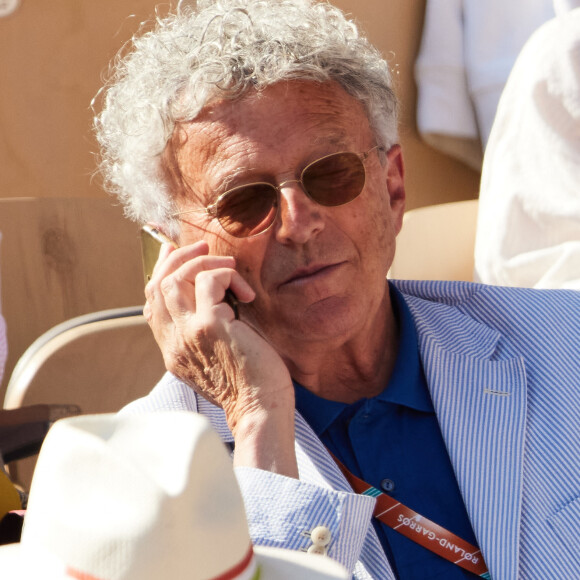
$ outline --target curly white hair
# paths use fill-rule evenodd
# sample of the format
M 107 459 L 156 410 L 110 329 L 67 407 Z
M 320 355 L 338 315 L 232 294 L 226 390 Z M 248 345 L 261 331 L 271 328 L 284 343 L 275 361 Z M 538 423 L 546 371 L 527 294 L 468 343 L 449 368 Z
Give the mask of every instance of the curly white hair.
M 163 153 L 178 123 L 193 120 L 211 99 L 237 98 L 252 90 L 260 90 L 281 81 L 293 80 L 334 81 L 363 104 L 378 141 L 387 148 L 397 141 L 397 101 L 393 91 L 389 65 L 381 55 L 359 32 L 356 25 L 333 5 L 305 0 L 199 0 L 195 7 L 181 2 L 176 10 L 163 18 L 158 18 L 151 29 L 134 37 L 114 63 L 111 77 L 101 91 L 101 111 L 95 115 L 94 127 L 100 147 L 99 168 L 106 189 L 118 196 L 130 218 L 141 223 L 150 221 L 165 225 L 172 232 L 176 227 L 171 216 L 175 209 L 173 192 L 165 170 Z

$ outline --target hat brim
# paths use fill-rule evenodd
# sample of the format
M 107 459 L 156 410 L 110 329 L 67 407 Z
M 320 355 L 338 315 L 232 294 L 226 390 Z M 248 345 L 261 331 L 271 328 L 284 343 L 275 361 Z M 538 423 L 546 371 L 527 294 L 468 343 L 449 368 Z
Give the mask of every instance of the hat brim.
M 62 580 L 66 578 L 64 568 L 61 563 L 50 557 L 38 558 L 31 554 L 26 554 L 20 543 L 14 543 L 0 546 L 0 569 L 2 578 L 8 578 L 11 580 L 34 580 L 38 578 L 45 580 Z
M 345 568 L 329 557 L 290 550 L 257 546 L 253 546 L 257 561 L 261 569 L 260 580 L 294 580 L 298 578 L 309 580 L 326 580 L 335 579 L 346 580 L 350 577 Z
M 260 580 L 294 580 L 298 578 L 306 580 L 346 580 L 350 578 L 345 568 L 333 560 L 325 556 L 310 554 L 284 549 L 255 546 L 254 550 L 256 561 L 260 568 Z M 40 571 L 37 566 L 39 558 L 27 558 L 23 553 L 21 544 L 16 543 L 0 546 L 0 568 L 2 576 L 14 580 L 35 580 L 41 576 L 44 580 L 62 580 L 66 578 L 64 567 L 55 561 L 40 559 L 42 563 Z

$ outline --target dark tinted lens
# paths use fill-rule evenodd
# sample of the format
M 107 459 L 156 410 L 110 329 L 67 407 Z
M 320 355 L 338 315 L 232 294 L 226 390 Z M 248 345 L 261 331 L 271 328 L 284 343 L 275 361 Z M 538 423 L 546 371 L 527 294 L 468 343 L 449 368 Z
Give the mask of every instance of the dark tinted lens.
M 275 220 L 277 208 L 277 191 L 272 185 L 265 183 L 256 183 L 232 189 L 218 201 L 216 208 L 216 214 L 219 221 L 224 230 L 235 237 L 249 237 L 265 231 Z
M 321 159 L 306 167 L 302 175 L 302 182 L 310 197 L 318 203 L 325 206 L 335 206 L 344 204 L 356 198 L 362 191 L 365 181 L 365 171 L 363 163 L 355 153 L 346 152 L 331 155 Z

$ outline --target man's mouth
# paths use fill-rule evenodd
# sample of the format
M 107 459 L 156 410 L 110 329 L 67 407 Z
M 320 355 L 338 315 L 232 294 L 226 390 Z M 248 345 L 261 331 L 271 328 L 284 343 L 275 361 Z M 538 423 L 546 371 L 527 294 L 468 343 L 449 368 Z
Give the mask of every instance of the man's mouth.
M 294 284 L 298 284 L 316 280 L 316 279 L 321 278 L 335 271 L 340 265 L 340 263 L 335 263 L 331 264 L 317 264 L 307 267 L 299 268 L 293 272 L 291 276 L 282 282 L 281 286 Z

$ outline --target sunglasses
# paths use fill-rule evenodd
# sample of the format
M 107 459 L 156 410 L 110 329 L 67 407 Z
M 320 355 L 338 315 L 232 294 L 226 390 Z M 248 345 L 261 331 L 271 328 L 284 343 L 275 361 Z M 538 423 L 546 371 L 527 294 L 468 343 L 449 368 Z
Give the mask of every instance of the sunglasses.
M 266 182 L 252 183 L 235 187 L 221 194 L 215 202 L 204 209 L 187 210 L 173 214 L 173 218 L 190 213 L 204 213 L 216 219 L 227 233 L 238 238 L 244 238 L 256 236 L 268 230 L 276 220 L 279 210 L 279 193 L 282 187 L 290 183 L 300 183 L 307 196 L 319 205 L 331 207 L 347 204 L 359 196 L 364 187 L 366 177 L 364 163 L 373 150 L 385 151 L 382 146 L 378 145 L 363 153 L 341 152 L 328 155 L 314 161 L 304 168 L 299 179 L 285 181 L 277 186 Z

